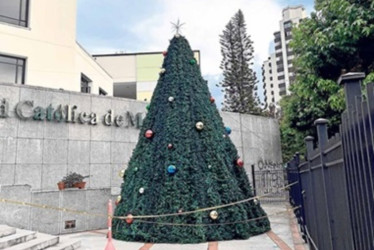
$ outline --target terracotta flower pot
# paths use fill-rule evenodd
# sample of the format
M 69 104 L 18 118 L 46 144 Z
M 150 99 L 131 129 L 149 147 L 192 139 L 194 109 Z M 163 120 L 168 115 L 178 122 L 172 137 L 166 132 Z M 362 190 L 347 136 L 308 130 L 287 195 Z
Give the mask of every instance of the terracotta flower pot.
M 65 183 L 63 182 L 58 182 L 57 185 L 58 185 L 58 189 L 60 190 L 64 190 L 65 188 Z
M 78 182 L 80 183 L 75 183 L 73 186 L 80 189 L 84 189 L 85 187 L 86 182 Z

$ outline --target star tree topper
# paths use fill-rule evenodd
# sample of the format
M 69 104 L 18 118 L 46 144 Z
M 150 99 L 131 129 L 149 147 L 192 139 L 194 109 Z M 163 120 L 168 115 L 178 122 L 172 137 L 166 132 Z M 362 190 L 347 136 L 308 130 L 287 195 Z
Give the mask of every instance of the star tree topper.
M 178 36 L 176 37 L 180 36 L 181 27 L 186 24 L 184 23 L 180 23 L 180 22 L 179 18 L 176 23 L 172 23 L 171 21 L 172 26 L 172 30 L 175 32 L 175 36 Z

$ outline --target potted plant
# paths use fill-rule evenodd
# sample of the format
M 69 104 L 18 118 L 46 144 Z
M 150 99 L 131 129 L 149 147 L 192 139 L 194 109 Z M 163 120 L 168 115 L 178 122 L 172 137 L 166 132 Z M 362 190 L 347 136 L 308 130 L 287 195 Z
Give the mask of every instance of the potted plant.
M 89 177 L 89 174 L 88 176 L 84 176 L 80 174 L 73 172 L 69 172 L 62 180 L 62 181 L 58 183 L 59 189 L 61 190 L 65 188 L 71 188 L 75 187 L 81 189 L 85 187 L 86 182 L 83 181 L 84 179 Z M 60 186 L 62 186 L 61 182 L 64 184 L 64 188 L 60 189 Z
M 65 183 L 62 181 L 61 181 L 57 183 L 59 191 L 60 190 L 66 189 L 65 188 Z

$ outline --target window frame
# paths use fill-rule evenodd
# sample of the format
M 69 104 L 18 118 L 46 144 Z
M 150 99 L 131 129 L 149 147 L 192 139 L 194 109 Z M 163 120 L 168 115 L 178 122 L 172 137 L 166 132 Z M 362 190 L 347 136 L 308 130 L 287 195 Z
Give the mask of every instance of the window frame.
M 0 57 L 3 57 L 12 59 L 16 59 L 16 63 L 10 63 L 0 62 L 0 64 L 6 64 L 15 66 L 15 75 L 14 77 L 15 81 L 10 83 L 25 85 L 26 74 L 26 70 L 27 58 L 25 57 L 14 55 L 12 55 L 0 53 Z M 19 76 L 18 74 L 19 70 L 19 67 L 22 67 L 22 71 L 21 78 L 22 78 L 20 82 L 17 81 Z M 23 62 L 23 64 L 19 64 L 19 60 Z M 1 79 L 0 82 L 3 82 Z
M 92 80 L 84 74 L 82 73 L 81 72 L 80 88 L 80 92 L 83 93 L 91 94 L 92 88 L 91 89 L 92 85 Z M 88 84 L 85 86 L 83 86 L 83 83 Z M 86 91 L 83 91 L 83 89 L 84 87 Z
M 16 23 L 11 22 L 4 20 L 0 20 L 0 24 L 4 24 L 11 25 L 17 27 L 29 28 L 30 19 L 29 21 L 30 13 L 30 0 L 7 0 L 10 1 L 18 1 L 19 4 L 18 9 L 18 18 L 9 17 L 9 16 L 0 15 L 2 17 L 5 19 L 16 21 L 18 22 Z M 25 2 L 24 7 L 25 5 L 25 16 L 23 21 L 22 17 L 22 11 L 23 7 L 22 3 Z

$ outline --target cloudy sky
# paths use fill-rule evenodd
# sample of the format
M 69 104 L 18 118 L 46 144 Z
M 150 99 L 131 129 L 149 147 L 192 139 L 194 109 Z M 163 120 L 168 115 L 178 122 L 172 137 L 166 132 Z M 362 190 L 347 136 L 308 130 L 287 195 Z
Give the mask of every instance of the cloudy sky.
M 98 0 L 78 0 L 77 29 L 77 39 L 90 53 L 95 54 L 101 53 L 162 51 L 166 49 L 173 34 L 170 22 L 175 22 L 179 19 L 186 24 L 183 26 L 182 33 L 189 41 L 192 48 L 201 51 L 201 68 L 204 77 L 208 80 L 212 94 L 216 98 L 218 103 L 223 99 L 220 90 L 214 87 L 220 77 L 221 71 L 219 67 L 221 59 L 219 40 L 219 36 L 230 19 L 239 9 L 243 11 L 247 26 L 247 31 L 254 42 L 255 56 L 255 68 L 259 81 L 261 77 L 260 67 L 262 63 L 268 56 L 272 48 L 273 32 L 279 29 L 279 24 L 282 9 L 290 5 L 304 5 L 309 13 L 313 8 L 313 0 L 135 0 L 110 0 L 106 1 Z

